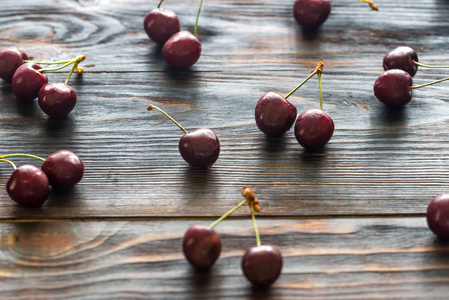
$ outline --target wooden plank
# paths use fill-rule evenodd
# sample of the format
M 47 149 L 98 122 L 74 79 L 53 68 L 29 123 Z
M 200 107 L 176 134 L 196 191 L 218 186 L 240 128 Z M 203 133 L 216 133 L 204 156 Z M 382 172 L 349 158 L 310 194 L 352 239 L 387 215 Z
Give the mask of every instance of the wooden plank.
M 185 260 L 181 251 L 181 241 L 184 231 L 195 222 L 209 224 L 208 220 L 198 221 L 189 220 L 118 222 L 66 222 L 0 223 L 0 299 L 198 299 L 227 298 L 250 299 L 258 297 L 274 299 L 412 299 L 445 299 L 449 291 L 448 284 L 449 266 L 447 262 L 449 243 L 437 239 L 427 228 L 424 218 L 308 219 L 303 220 L 258 219 L 262 243 L 278 245 L 284 256 L 284 266 L 281 276 L 271 289 L 264 291 L 254 290 L 243 276 L 240 267 L 241 257 L 246 249 L 256 244 L 251 222 L 249 218 L 238 220 L 226 220 L 215 228 L 222 238 L 223 249 L 220 257 L 210 272 L 196 272 Z

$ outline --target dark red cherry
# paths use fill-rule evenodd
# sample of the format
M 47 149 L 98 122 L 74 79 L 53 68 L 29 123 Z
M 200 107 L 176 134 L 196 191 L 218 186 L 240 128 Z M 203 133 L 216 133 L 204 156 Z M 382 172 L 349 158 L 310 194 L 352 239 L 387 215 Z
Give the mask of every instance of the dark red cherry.
M 144 20 L 143 25 L 146 32 L 150 39 L 156 43 L 161 46 L 174 34 L 180 31 L 180 23 L 178 18 L 176 14 L 172 11 L 168 9 L 156 8 L 147 14 Z
M 72 111 L 76 104 L 77 100 L 76 93 L 72 87 L 64 83 L 46 83 L 40 90 L 38 94 L 38 102 L 43 112 L 51 117 L 56 118 L 62 118 L 68 115 Z
M 82 179 L 84 172 L 84 166 L 82 161 L 79 156 L 72 152 L 67 150 L 61 150 L 49 155 L 41 167 L 42 171 L 47 175 L 50 185 L 56 188 L 63 189 L 71 188 L 75 185 Z
M 427 211 L 427 215 L 426 215 L 428 226 L 431 230 L 433 232 L 438 236 L 445 238 L 449 238 L 449 194 L 444 194 L 435 196 L 428 206 Z
M 241 266 L 245 276 L 254 285 L 262 287 L 267 287 L 277 280 L 282 270 L 283 259 L 280 251 L 275 245 L 261 245 L 263 246 L 253 247 L 247 250 L 243 257 Z
M 25 63 L 20 66 L 16 71 L 13 76 L 12 81 L 12 88 L 13 92 L 17 99 L 24 101 L 29 101 L 35 99 L 38 95 L 39 91 L 48 81 L 47 75 L 42 72 L 36 71 L 43 68 L 39 65 L 34 63 Z
M 398 107 L 403 106 L 410 102 L 412 98 L 412 93 L 411 88 L 413 80 L 409 73 L 405 71 L 398 69 L 391 69 L 381 74 L 376 80 L 374 84 L 374 94 L 380 102 L 388 106 L 394 107 Z
M 46 174 L 40 169 L 31 165 L 22 165 L 13 172 L 6 185 L 7 192 L 11 199 L 23 206 L 32 207 L 37 207 L 43 204 L 49 196 L 50 192 L 49 184 Z
M 273 92 L 268 92 L 262 96 L 256 104 L 255 113 L 255 120 L 258 127 L 265 134 L 272 136 L 277 136 L 289 130 L 294 124 L 297 113 L 296 107 L 286 100 L 284 97 L 277 93 Z
M 193 166 L 203 168 L 210 167 L 218 158 L 220 150 L 220 144 L 218 139 L 214 132 L 209 129 L 203 129 L 198 129 L 192 132 L 188 133 L 181 137 L 179 144 L 179 149 L 180 153 L 184 160 Z
M 384 56 L 383 61 L 383 67 L 385 71 L 392 69 L 400 69 L 405 71 L 411 75 L 412 77 L 416 74 L 418 67 L 413 61 L 418 62 L 418 57 L 416 51 L 409 47 L 405 46 L 400 46 L 390 51 Z
M 331 10 L 331 4 L 329 0 L 296 0 L 293 9 L 294 17 L 298 24 L 305 28 L 310 29 L 315 29 L 322 25 L 326 20 L 330 14 Z
M 187 68 L 191 66 L 197 62 L 201 54 L 202 47 L 198 39 L 194 35 L 187 31 L 181 31 L 176 33 L 169 38 L 163 47 L 162 52 L 165 59 L 170 66 L 177 69 L 182 69 Z
M 0 51 L 0 78 L 8 82 L 11 82 L 13 76 L 15 71 L 23 64 L 23 60 L 27 60 L 28 56 L 25 52 L 15 47 L 7 47 Z
M 212 229 L 204 225 L 198 224 L 190 227 L 184 235 L 182 246 L 184 255 L 191 265 L 198 269 L 209 269 L 215 262 L 218 258 L 221 251 L 221 240 L 217 233 Z
M 295 136 L 299 144 L 305 148 L 311 150 L 316 150 L 322 148 L 331 138 L 333 134 L 334 130 L 334 123 L 332 119 L 325 113 L 319 109 L 307 109 L 299 115 L 296 121 L 295 126 Z

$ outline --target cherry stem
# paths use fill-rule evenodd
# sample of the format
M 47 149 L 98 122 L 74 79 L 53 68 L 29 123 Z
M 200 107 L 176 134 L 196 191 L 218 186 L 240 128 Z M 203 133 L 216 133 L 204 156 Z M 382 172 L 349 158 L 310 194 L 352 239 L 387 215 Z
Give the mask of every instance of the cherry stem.
M 152 105 L 148 105 L 147 110 L 151 111 L 151 110 L 155 109 L 162 113 L 163 114 L 179 127 L 186 135 L 188 133 L 178 122 L 164 111 L 156 106 Z
M 14 154 L 9 154 L 0 156 L 0 159 L 2 159 L 10 157 L 27 157 L 36 159 L 45 162 L 45 159 L 38 156 L 28 154 L 16 153 Z
M 57 64 L 65 64 L 71 62 L 72 60 L 61 61 L 55 62 L 43 62 L 28 60 L 23 60 L 23 63 L 33 63 L 46 65 Z
M 429 68 L 449 68 L 449 66 L 433 66 L 422 64 L 413 60 L 413 63 L 418 66 Z
M 364 2 L 368 4 L 372 10 L 378 11 L 379 10 L 375 3 L 373 1 L 367 0 L 361 0 L 359 1 Z
M 289 93 L 283 97 L 286 99 L 290 96 L 295 92 L 304 84 L 311 78 L 316 74 L 321 73 L 322 73 L 324 65 L 322 62 L 322 57 L 317 65 L 316 69 L 297 86 Z
M 83 61 L 86 57 L 85 55 L 79 55 L 81 56 L 77 56 L 76 58 L 65 63 L 61 66 L 54 68 L 45 68 L 37 70 L 39 72 L 47 72 L 56 71 L 64 68 L 72 64 L 74 64 L 74 69 L 76 68 L 78 72 L 82 73 L 83 69 L 79 67 L 78 66 L 79 63 Z
M 0 162 L 6 162 L 10 164 L 11 164 L 15 171 L 16 169 L 17 171 L 17 167 L 16 166 L 12 161 L 4 159 L 0 159 Z
M 85 55 L 81 55 L 76 58 L 72 68 L 68 75 L 67 80 L 66 78 L 65 84 L 67 84 L 74 70 L 76 69 L 78 73 L 82 73 L 83 72 L 83 68 L 79 67 L 79 63 L 83 61 L 86 57 Z
M 161 8 L 160 7 L 164 0 L 161 0 L 158 5 L 157 8 Z
M 410 89 L 416 89 L 428 86 L 439 83 L 445 81 L 449 80 L 449 77 L 439 80 L 431 82 L 426 84 L 411 86 Z
M 321 77 L 322 76 L 321 72 L 318 72 L 317 77 L 318 75 L 319 88 L 320 104 L 320 110 L 323 110 L 322 92 L 322 88 Z
M 254 201 L 251 201 L 250 204 L 252 220 L 255 233 L 257 245 L 259 247 L 261 246 L 261 242 L 259 234 L 257 225 L 255 216 Z
M 209 228 L 213 228 L 217 225 L 227 217 L 237 210 L 239 208 L 247 203 L 249 201 L 246 199 L 244 200 L 235 206 L 223 215 L 218 219 L 211 224 L 210 223 Z
M 197 30 L 199 17 L 201 10 L 203 2 L 203 0 L 201 0 L 200 3 L 199 8 L 197 14 L 194 30 L 194 36 L 197 37 Z

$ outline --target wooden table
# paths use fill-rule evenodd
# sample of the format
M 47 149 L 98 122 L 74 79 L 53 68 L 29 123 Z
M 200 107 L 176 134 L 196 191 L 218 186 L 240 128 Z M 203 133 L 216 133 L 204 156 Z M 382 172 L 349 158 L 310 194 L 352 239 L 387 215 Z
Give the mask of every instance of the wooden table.
M 293 0 L 205 1 L 199 22 L 199 36 L 203 49 L 199 62 L 187 71 L 169 70 L 158 47 L 147 38 L 142 25 L 144 17 L 159 1 L 129 0 L 2 0 L 0 14 L 0 47 L 18 46 L 36 60 L 63 60 L 85 53 L 84 74 L 69 80 L 79 96 L 75 110 L 64 120 L 49 119 L 35 103 L 18 104 L 8 83 L 0 82 L 0 153 L 28 153 L 46 157 L 57 150 L 68 149 L 78 154 L 85 163 L 85 177 L 70 191 L 52 191 L 50 199 L 39 209 L 18 207 L 3 190 L 0 195 L 0 299 L 360 299 L 447 299 L 449 290 L 449 242 L 437 238 L 426 226 L 425 214 L 428 203 L 436 195 L 449 191 L 449 83 L 413 91 L 413 100 L 403 109 L 390 110 L 376 100 L 371 87 L 381 71 L 383 54 L 400 44 L 416 48 L 421 62 L 449 66 L 449 1 L 435 0 L 375 1 L 381 11 L 371 11 L 366 4 L 353 0 L 334 0 L 330 18 L 316 34 L 304 33 L 292 18 Z M 256 128 L 253 110 L 258 99 L 268 90 L 286 94 L 314 69 L 321 56 L 324 61 L 323 87 L 324 109 L 335 121 L 335 135 L 321 152 L 307 152 L 299 146 L 292 131 L 279 138 L 268 138 Z M 194 223 L 208 224 L 243 199 L 240 193 L 244 184 L 254 189 L 263 210 L 257 215 L 262 243 L 278 245 L 284 256 L 282 276 L 268 291 L 253 289 L 239 268 L 243 252 L 256 243 L 248 209 L 243 208 L 216 227 L 223 244 L 222 255 L 210 272 L 196 272 L 183 257 L 180 244 L 185 230 Z M 180 157 L 177 144 L 182 133 L 163 115 L 145 110 L 150 103 L 162 107 L 190 131 L 200 127 L 212 128 L 221 141 L 219 160 L 208 170 L 191 169 Z M 162 5 L 177 12 L 183 29 L 193 31 L 199 1 L 190 0 L 167 1 Z M 318 83 L 315 77 L 288 99 L 301 111 L 319 106 Z M 448 69 L 422 70 L 414 78 L 416 85 L 449 76 Z M 12 171 L 8 164 L 0 165 L 0 185 L 4 187 Z M 51 82 L 64 81 L 67 70 L 48 74 Z M 18 165 L 37 162 L 22 157 L 14 160 Z

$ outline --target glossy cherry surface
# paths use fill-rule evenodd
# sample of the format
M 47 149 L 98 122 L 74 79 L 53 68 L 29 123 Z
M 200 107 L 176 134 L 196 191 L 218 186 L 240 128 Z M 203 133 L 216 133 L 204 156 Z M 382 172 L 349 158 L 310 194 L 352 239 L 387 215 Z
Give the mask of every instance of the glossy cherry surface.
M 409 47 L 405 46 L 400 46 L 386 53 L 383 59 L 383 67 L 385 71 L 392 69 L 400 69 L 405 71 L 411 75 L 412 77 L 416 74 L 418 67 L 413 61 L 418 62 L 418 56 L 415 50 Z
M 177 16 L 172 10 L 160 8 L 156 8 L 149 12 L 146 16 L 143 23 L 144 28 L 146 32 L 150 39 L 156 43 L 161 46 L 174 34 L 180 31 L 180 24 L 179 20 Z
M 331 10 L 331 4 L 329 0 L 295 0 L 293 8 L 294 17 L 298 24 L 305 28 L 310 29 L 315 29 L 322 25 L 326 20 L 330 14 Z
M 67 150 L 61 150 L 54 153 L 47 157 L 41 168 L 43 172 L 47 175 L 48 179 L 50 185 L 56 188 L 63 189 L 70 188 L 76 184 L 82 179 L 84 172 L 84 165 L 82 161 L 79 156 L 72 152 Z
M 263 246 L 253 247 L 247 250 L 242 259 L 241 267 L 247 279 L 256 286 L 265 287 L 269 286 L 276 281 L 280 274 L 281 273 L 283 261 L 281 252 L 275 245 L 261 245 Z
M 23 64 L 23 60 L 28 60 L 28 55 L 24 51 L 15 47 L 8 47 L 0 50 L 0 78 L 8 82 L 11 82 L 13 76 L 15 71 Z
M 268 92 L 262 96 L 256 104 L 255 113 L 255 120 L 258 127 L 265 134 L 272 136 L 277 136 L 289 130 L 294 124 L 297 113 L 296 107 L 286 100 L 284 97 L 277 93 L 273 92 Z
M 169 38 L 165 44 L 162 49 L 162 53 L 167 63 L 172 67 L 178 69 L 182 69 L 187 68 L 191 66 L 197 62 L 201 54 L 202 47 L 200 42 L 194 35 L 187 31 L 181 31 L 176 33 Z
M 63 83 L 46 83 L 40 90 L 38 94 L 38 102 L 43 112 L 51 117 L 56 118 L 62 118 L 68 115 L 72 111 L 76 104 L 77 100 L 76 92 L 72 87 L 67 84 Z
M 7 192 L 11 199 L 23 206 L 32 207 L 37 207 L 43 204 L 49 196 L 50 192 L 49 184 L 46 174 L 40 169 L 31 165 L 22 165 L 13 172 L 6 185 Z
M 13 92 L 17 99 L 24 101 L 29 101 L 35 99 L 38 95 L 40 89 L 48 82 L 48 77 L 42 72 L 36 71 L 43 68 L 39 65 L 34 63 L 25 63 L 20 66 L 16 71 L 13 76 L 12 81 L 12 88 Z
M 218 258 L 221 251 L 221 240 L 217 233 L 206 225 L 197 224 L 190 227 L 184 235 L 182 246 L 184 255 L 191 265 L 198 269 L 209 269 L 215 262 Z
M 426 215 L 428 226 L 431 230 L 433 232 L 438 236 L 445 238 L 449 238 L 449 194 L 441 194 L 443 195 L 438 195 L 434 197 L 428 206 L 427 211 L 427 215 Z
M 405 105 L 411 101 L 412 97 L 412 93 L 411 88 L 413 80 L 410 74 L 405 71 L 398 69 L 391 69 L 381 74 L 376 80 L 374 84 L 374 94 L 380 102 L 388 106 L 393 107 L 399 107 Z
M 184 160 L 193 166 L 203 168 L 210 167 L 218 158 L 220 150 L 220 144 L 218 139 L 214 132 L 209 129 L 201 128 L 186 134 L 179 139 L 179 149 L 180 153 Z
M 299 144 L 305 148 L 311 150 L 316 150 L 322 148 L 331 138 L 333 134 L 334 130 L 334 122 L 326 113 L 319 109 L 307 109 L 299 115 L 296 121 L 295 126 L 295 136 Z

